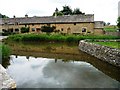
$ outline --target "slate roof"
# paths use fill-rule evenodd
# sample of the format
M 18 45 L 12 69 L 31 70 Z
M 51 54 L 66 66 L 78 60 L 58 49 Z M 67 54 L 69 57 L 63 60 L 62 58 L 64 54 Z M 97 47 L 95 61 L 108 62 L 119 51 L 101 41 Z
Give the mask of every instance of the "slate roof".
M 40 24 L 44 23 L 42 24 L 47 23 L 68 23 L 83 22 L 94 22 L 94 15 L 93 14 L 89 14 L 87 15 L 75 15 L 69 16 L 71 15 L 65 16 L 55 16 L 57 17 L 53 16 L 49 16 L 39 17 L 35 16 L 33 17 L 29 17 L 15 18 L 1 19 L 0 20 L 0 24 L 8 23 L 9 24 L 14 24 L 16 22 L 20 24 L 31 24 L 35 23 L 33 24 L 40 23 Z

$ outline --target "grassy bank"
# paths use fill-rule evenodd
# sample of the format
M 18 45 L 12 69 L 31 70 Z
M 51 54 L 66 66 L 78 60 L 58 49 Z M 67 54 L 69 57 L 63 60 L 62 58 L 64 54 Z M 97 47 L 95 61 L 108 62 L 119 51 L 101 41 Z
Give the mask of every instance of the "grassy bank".
M 1 52 L 2 56 L 1 54 L 2 58 L 3 59 L 8 59 L 10 55 L 11 51 L 9 47 L 7 45 L 1 44 L 0 45 L 0 49 L 2 53 Z
M 105 31 L 112 32 L 116 32 L 117 30 L 117 26 L 113 25 L 109 25 L 111 26 L 105 26 L 104 29 Z
M 120 42 L 92 42 L 94 43 L 106 46 L 114 48 L 120 49 Z
M 88 35 L 68 35 L 54 34 L 49 35 L 45 34 L 18 34 L 14 35 L 8 36 L 10 37 L 6 40 L 19 41 L 38 41 L 36 42 L 43 41 L 47 41 L 62 42 L 79 42 L 80 40 L 91 39 L 91 40 L 98 39 L 120 39 L 120 37 L 116 36 L 102 36 Z

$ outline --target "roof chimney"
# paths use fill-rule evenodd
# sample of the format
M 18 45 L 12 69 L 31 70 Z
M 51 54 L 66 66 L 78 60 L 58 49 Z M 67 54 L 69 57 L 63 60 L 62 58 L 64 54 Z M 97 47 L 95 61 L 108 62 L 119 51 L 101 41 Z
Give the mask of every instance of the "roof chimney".
M 28 18 L 28 15 L 26 13 L 25 17 Z
M 15 14 L 13 17 L 14 18 L 16 18 Z

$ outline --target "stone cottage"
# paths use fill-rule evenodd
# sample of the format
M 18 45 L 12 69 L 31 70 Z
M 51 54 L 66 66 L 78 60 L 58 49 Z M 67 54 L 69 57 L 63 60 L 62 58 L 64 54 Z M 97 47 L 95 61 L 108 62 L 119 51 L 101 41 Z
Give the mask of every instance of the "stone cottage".
M 25 15 L 25 17 L 15 17 L 15 16 L 12 18 L 8 18 L 2 19 L 1 17 L 0 22 L 0 30 L 1 32 L 6 31 L 17 33 L 21 33 L 21 28 L 24 27 L 29 27 L 29 32 L 43 33 L 41 31 L 41 26 L 47 25 L 51 26 L 55 26 L 56 27 L 56 31 L 59 33 L 68 34 L 103 34 L 103 21 L 94 21 L 94 14 L 87 14 L 85 15 L 74 15 L 70 16 L 72 15 L 62 16 L 50 16 L 38 17 L 36 16 L 32 17 L 28 17 L 28 15 Z

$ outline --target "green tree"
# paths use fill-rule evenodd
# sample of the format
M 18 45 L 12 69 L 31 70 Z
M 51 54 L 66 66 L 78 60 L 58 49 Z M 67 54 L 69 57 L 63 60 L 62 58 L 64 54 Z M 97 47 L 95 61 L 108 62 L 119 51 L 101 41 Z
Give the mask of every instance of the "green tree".
M 0 18 L 10 18 L 8 16 L 4 15 L 3 16 L 0 12 Z
M 59 8 L 56 8 L 55 13 L 54 11 L 53 16 L 62 16 L 64 14 L 62 12 L 57 9 Z
M 70 6 L 63 6 L 63 10 L 61 12 L 65 15 L 72 15 L 72 8 L 71 10 Z
M 120 17 L 118 17 L 117 21 L 117 25 L 120 30 Z
M 82 13 L 79 8 L 75 8 L 73 11 L 70 7 L 71 6 L 65 6 L 67 5 L 63 6 L 63 8 L 60 12 L 57 7 L 55 11 L 53 14 L 53 16 L 57 16 L 70 15 L 77 15 L 81 14 L 84 15 L 86 13 Z
M 29 27 L 22 27 L 21 29 L 21 33 L 25 33 L 29 32 Z
M 41 31 L 44 32 L 48 33 L 48 34 L 54 31 L 56 27 L 54 26 L 50 27 L 48 24 L 47 26 L 43 26 L 41 27 Z
M 75 8 L 73 12 L 73 15 L 84 14 L 86 13 L 82 13 L 79 8 Z

